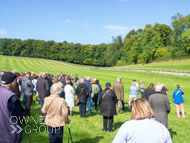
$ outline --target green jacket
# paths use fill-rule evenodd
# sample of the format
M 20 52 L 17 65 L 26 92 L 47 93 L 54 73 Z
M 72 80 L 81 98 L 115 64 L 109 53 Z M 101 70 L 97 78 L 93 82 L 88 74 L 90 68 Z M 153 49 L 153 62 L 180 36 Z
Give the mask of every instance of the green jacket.
M 92 89 L 91 98 L 95 97 L 94 96 L 94 94 L 98 93 L 100 89 L 99 88 L 97 84 L 92 84 Z
M 119 82 L 114 82 L 112 88 L 115 93 L 117 97 L 117 100 L 123 100 L 124 98 L 124 93 L 123 84 Z

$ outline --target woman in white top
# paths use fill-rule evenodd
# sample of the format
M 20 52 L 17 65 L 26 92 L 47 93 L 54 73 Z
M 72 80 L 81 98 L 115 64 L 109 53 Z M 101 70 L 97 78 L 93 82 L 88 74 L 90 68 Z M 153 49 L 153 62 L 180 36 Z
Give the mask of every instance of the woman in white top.
M 71 117 L 73 114 L 73 108 L 75 103 L 74 100 L 74 96 L 75 92 L 73 88 L 70 84 L 70 80 L 66 80 L 66 86 L 64 88 L 65 96 L 65 100 L 67 104 L 68 109 L 68 113 L 70 114 Z
M 165 126 L 155 120 L 155 115 L 149 103 L 144 99 L 140 98 L 133 101 L 132 102 L 132 116 L 131 120 L 126 122 L 121 126 L 116 135 L 112 143 L 172 143 L 172 140 L 169 132 Z

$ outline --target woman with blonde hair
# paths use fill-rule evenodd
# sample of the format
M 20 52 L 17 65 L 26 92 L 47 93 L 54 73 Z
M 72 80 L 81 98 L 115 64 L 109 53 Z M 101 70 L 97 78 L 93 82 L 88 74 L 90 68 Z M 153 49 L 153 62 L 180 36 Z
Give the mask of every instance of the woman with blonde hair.
M 182 116 L 184 119 L 185 117 L 185 115 L 183 103 L 185 102 L 182 96 L 184 93 L 181 89 L 179 84 L 178 86 L 177 84 L 176 88 L 177 88 L 174 92 L 172 98 L 174 98 L 173 104 L 174 103 L 175 103 L 176 109 L 177 117 L 180 118 L 179 107 L 181 108 Z
M 103 117 L 103 127 L 102 131 L 107 131 L 107 124 L 109 118 L 109 125 L 108 132 L 112 132 L 113 120 L 113 116 L 117 115 L 116 108 L 117 98 L 115 93 L 112 89 L 111 87 L 111 83 L 107 82 L 105 87 L 103 91 L 101 93 L 99 98 L 100 106 L 100 111 L 99 115 L 102 115 Z
M 132 115 L 131 120 L 126 122 L 121 126 L 114 139 L 112 143 L 153 143 L 157 142 L 168 143 L 172 143 L 172 140 L 169 132 L 165 126 L 155 120 L 155 116 L 154 112 L 151 107 L 149 103 L 144 99 L 140 98 L 135 100 L 132 102 Z

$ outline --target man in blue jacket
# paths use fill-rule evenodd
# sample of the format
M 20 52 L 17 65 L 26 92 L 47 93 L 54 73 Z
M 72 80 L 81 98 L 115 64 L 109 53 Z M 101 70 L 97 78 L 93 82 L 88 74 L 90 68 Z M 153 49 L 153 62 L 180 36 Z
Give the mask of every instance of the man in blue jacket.
M 91 110 L 91 98 L 92 86 L 90 81 L 90 77 L 88 76 L 86 79 L 85 84 L 87 87 L 89 93 L 88 102 L 88 113 L 92 113 Z
M 130 91 L 129 89 L 130 93 L 129 99 L 128 108 L 131 108 L 131 102 L 134 100 L 138 99 L 138 95 L 139 91 L 137 85 L 136 87 L 136 82 L 133 82 L 131 88 L 130 86 Z

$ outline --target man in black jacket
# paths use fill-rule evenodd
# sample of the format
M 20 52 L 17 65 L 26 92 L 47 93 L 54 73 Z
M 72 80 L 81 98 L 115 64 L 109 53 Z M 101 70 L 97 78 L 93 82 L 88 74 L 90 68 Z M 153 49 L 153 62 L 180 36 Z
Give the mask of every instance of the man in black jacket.
M 44 98 L 48 96 L 49 96 L 49 87 L 48 80 L 46 80 L 46 73 L 44 73 L 43 72 L 42 77 L 39 78 L 36 85 L 36 90 L 38 91 L 38 95 L 40 100 L 40 107 L 41 105 L 40 109 L 42 109 L 44 102 Z M 41 111 L 41 115 L 44 116 L 44 115 Z
M 154 84 L 152 82 L 147 89 L 146 88 L 143 94 L 143 98 L 147 100 L 148 102 L 149 100 L 149 96 L 155 92 L 154 89 Z

